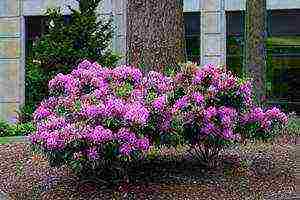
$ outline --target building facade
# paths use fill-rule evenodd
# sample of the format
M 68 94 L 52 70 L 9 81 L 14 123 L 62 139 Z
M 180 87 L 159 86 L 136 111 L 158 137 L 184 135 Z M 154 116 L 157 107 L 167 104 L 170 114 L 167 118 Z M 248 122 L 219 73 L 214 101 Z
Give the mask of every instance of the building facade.
M 65 14 L 68 15 L 67 4 L 77 8 L 76 0 L 1 0 L 0 3 L 0 118 L 9 119 L 16 116 L 16 111 L 24 102 L 24 95 L 25 87 L 24 83 L 26 48 L 28 48 L 28 43 L 30 32 L 32 27 L 38 28 L 42 24 L 33 24 L 35 17 L 42 16 L 47 8 L 60 6 Z M 232 58 L 228 60 L 228 55 L 232 53 L 228 51 L 228 33 L 237 35 L 242 33 L 242 13 L 245 8 L 245 0 L 184 0 L 184 7 L 186 46 L 186 51 L 189 59 L 198 61 L 202 64 L 210 63 L 221 64 L 231 63 Z M 126 0 L 103 0 L 102 5 L 97 9 L 101 17 L 112 16 L 116 29 L 111 46 L 113 50 L 124 55 L 126 51 Z M 281 10 L 294 10 L 294 12 L 299 13 L 297 9 L 300 9 L 300 0 L 267 0 L 267 9 L 276 11 Z M 297 35 L 297 29 L 294 34 Z

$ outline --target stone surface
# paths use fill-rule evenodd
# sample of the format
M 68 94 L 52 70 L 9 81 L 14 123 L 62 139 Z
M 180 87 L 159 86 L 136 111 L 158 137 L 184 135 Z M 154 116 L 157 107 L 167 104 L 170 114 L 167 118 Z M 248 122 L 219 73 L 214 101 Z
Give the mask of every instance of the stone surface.
M 61 7 L 63 12 L 66 14 L 70 13 L 69 9 L 68 9 L 67 5 L 71 5 L 73 7 L 77 8 L 78 4 L 77 4 L 76 0 L 22 0 L 23 2 L 23 15 L 43 15 L 47 9 L 48 8 L 57 7 Z
M 20 14 L 20 8 L 19 10 L 20 6 L 20 0 L 0 0 L 0 17 L 7 16 L 19 16 Z
M 20 19 L 18 17 L 14 18 L 10 17 L 11 18 L 0 18 L 0 37 L 20 37 Z
M 201 65 L 209 64 L 222 65 L 226 64 L 226 28 L 225 5 L 225 0 L 207 0 L 202 1 L 201 8 L 201 21 L 205 23 L 201 23 Z
M 225 1 L 215 0 L 201 0 L 201 9 L 207 11 L 217 11 L 222 9 L 222 2 L 223 2 Z
M 122 13 L 126 12 L 126 0 L 111 0 L 112 4 L 112 10 L 114 14 L 124 14 Z
M 246 0 L 226 0 L 225 3 L 225 9 L 228 10 L 245 10 Z
M 118 15 L 114 15 L 114 24 L 116 28 L 115 32 L 116 34 L 116 36 L 125 36 L 126 34 L 126 19 L 123 14 L 116 14 Z
M 16 111 L 18 110 L 19 106 L 19 104 L 17 103 L 0 103 L 0 118 L 6 119 L 9 120 L 11 118 L 15 118 L 17 115 Z
M 19 83 L 20 73 L 19 75 L 20 69 L 20 64 L 19 60 L 2 60 L 4 59 L 0 60 L 0 86 L 1 84 L 0 91 L 0 103 L 4 101 L 5 102 L 9 101 L 10 102 L 14 101 L 13 102 L 17 101 L 19 94 Z
M 206 56 L 203 58 L 203 60 L 204 58 L 203 63 L 207 64 L 208 63 L 221 63 L 221 59 L 222 60 L 220 56 Z
M 18 38 L 0 38 L 0 58 L 19 58 L 20 56 L 20 39 Z
M 102 0 L 104 1 L 100 2 L 100 4 L 98 8 L 98 13 L 103 14 L 111 14 L 112 10 L 112 4 L 111 0 Z
M 300 8 L 300 1 L 298 0 L 267 0 L 267 8 L 270 9 L 291 9 Z M 225 1 L 226 5 L 226 10 L 245 10 L 246 8 L 246 0 L 227 0 Z
M 184 12 L 190 12 L 199 11 L 200 9 L 200 0 L 184 0 Z
M 221 20 L 222 14 L 220 13 L 212 13 L 208 12 L 210 13 L 205 13 L 205 17 L 204 26 L 205 30 L 210 33 L 217 33 L 221 32 L 221 27 L 219 25 L 222 19 Z
M 117 37 L 116 40 L 116 44 L 115 48 L 117 52 L 122 54 L 125 55 L 126 53 L 126 37 L 124 36 L 119 36 L 121 37 Z
M 208 34 L 210 35 L 205 35 L 205 46 L 206 44 L 205 51 L 205 56 L 210 55 L 219 55 L 221 50 L 221 37 L 220 39 L 219 34 Z
M 0 191 L 0 199 L 3 200 L 7 200 L 8 198 L 8 197 L 5 193 Z

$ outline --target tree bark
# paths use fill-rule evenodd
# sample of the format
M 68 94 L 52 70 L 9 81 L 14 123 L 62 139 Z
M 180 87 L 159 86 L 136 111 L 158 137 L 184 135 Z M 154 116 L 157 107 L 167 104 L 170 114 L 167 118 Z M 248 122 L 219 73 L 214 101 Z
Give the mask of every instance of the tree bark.
M 127 0 L 127 63 L 141 68 L 146 71 L 153 70 L 157 70 L 161 71 L 165 69 L 165 67 L 176 67 L 178 63 L 185 61 L 184 29 L 183 14 L 183 0 Z
M 266 36 L 267 38 L 266 29 L 266 19 L 267 15 L 266 0 L 246 0 L 246 12 L 245 43 L 245 47 L 244 54 L 245 52 L 244 62 L 244 66 L 247 73 L 253 78 L 254 84 L 254 88 L 256 95 L 257 100 L 260 102 L 264 101 L 266 89 L 265 91 L 266 62 Z

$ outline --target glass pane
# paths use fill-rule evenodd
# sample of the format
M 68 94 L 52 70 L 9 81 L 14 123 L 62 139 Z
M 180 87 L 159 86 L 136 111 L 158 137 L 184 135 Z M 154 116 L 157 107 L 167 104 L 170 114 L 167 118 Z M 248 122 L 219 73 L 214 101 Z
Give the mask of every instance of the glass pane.
M 269 34 L 272 36 L 279 36 L 290 35 L 294 36 L 296 35 L 300 35 L 300 28 L 299 24 L 300 18 L 300 9 L 290 9 L 288 10 L 273 10 L 269 13 L 268 22 Z
M 244 13 L 243 11 L 228 11 L 230 12 L 226 12 L 226 24 L 227 32 L 226 30 L 227 35 L 231 35 L 239 36 L 243 35 L 244 27 L 243 21 Z
M 243 55 L 243 51 L 244 37 L 243 39 L 244 31 L 244 25 L 243 23 L 244 11 L 230 11 L 226 12 L 226 25 L 227 41 L 226 47 L 227 55 L 226 62 L 229 69 L 234 73 L 238 75 L 241 75 L 243 71 L 243 61 L 242 57 Z
M 186 37 L 186 50 L 187 56 L 189 61 L 198 62 L 199 62 L 200 54 L 200 36 L 195 36 L 193 37 Z
M 228 36 L 227 37 L 227 46 L 226 44 L 227 49 L 227 53 L 226 62 L 229 69 L 234 73 L 238 75 L 241 75 L 242 73 L 242 64 L 243 62 L 242 57 L 243 43 L 243 39 L 242 37 Z
M 185 35 L 188 36 L 200 34 L 200 12 L 192 12 L 190 13 L 184 13 L 185 32 Z

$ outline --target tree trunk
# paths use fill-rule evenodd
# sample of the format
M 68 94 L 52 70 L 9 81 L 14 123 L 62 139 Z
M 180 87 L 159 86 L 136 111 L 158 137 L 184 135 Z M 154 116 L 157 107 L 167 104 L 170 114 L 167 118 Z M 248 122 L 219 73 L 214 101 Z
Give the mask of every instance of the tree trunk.
M 246 11 L 245 44 L 245 52 L 244 50 L 245 55 L 244 66 L 247 73 L 253 78 L 254 84 L 254 88 L 256 95 L 257 100 L 261 103 L 265 96 L 265 87 L 266 65 L 266 36 L 267 38 L 266 29 L 266 19 L 267 15 L 266 0 L 246 0 Z
M 132 65 L 140 67 L 145 71 L 154 70 L 162 71 L 166 67 L 176 67 L 178 63 L 185 61 L 184 29 L 183 14 L 183 0 L 127 0 L 127 44 L 128 48 L 127 53 L 127 62 Z

